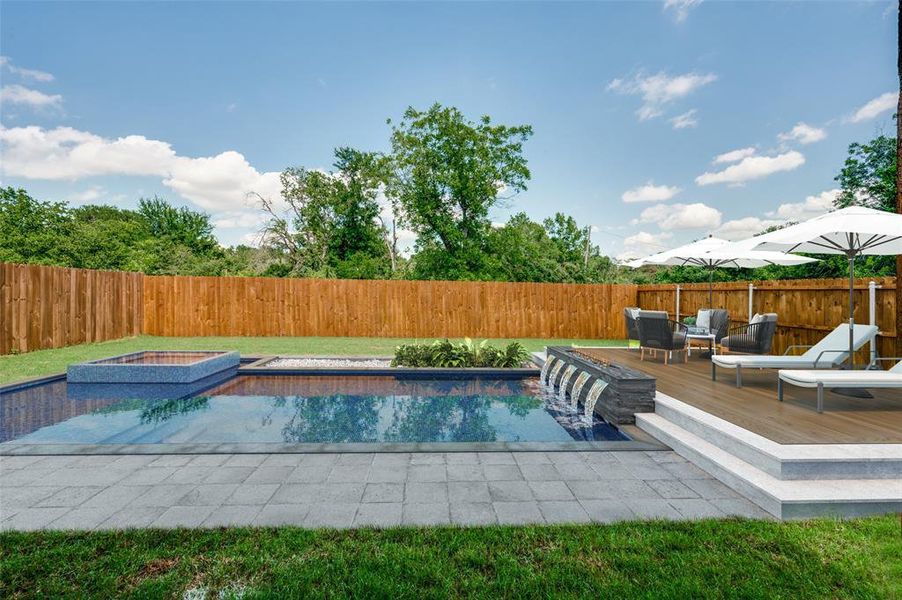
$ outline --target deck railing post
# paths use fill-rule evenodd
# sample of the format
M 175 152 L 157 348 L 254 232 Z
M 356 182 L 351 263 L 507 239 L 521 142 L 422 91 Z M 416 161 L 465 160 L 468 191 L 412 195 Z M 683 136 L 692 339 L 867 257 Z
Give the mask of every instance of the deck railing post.
M 675 296 L 675 321 L 680 322 L 680 297 L 681 289 L 679 285 L 676 285 Z
M 869 297 L 869 324 L 876 327 L 876 291 L 880 286 L 874 281 L 870 281 L 868 285 Z M 877 361 L 877 340 L 876 336 L 870 341 L 870 364 L 873 366 Z
M 751 322 L 752 318 L 754 314 L 753 308 L 753 304 L 754 292 L 755 288 L 753 283 L 748 283 L 748 322 Z

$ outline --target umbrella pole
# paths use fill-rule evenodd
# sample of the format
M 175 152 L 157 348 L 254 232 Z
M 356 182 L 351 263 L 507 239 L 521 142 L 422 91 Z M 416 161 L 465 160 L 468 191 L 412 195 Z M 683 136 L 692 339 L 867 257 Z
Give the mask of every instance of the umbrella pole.
M 712 304 L 713 300 L 712 301 L 713 289 L 713 281 L 714 267 L 709 267 L 709 281 L 708 308 L 711 309 L 713 308 Z
M 849 268 L 849 366 L 850 370 L 854 369 L 854 287 L 854 275 L 855 253 L 850 253 L 848 258 Z

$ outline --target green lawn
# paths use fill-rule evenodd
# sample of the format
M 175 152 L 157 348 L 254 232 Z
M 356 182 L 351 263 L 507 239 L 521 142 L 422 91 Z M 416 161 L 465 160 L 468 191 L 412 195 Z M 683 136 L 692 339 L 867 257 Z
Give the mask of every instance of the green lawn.
M 7 383 L 27 378 L 63 372 L 69 364 L 107 357 L 140 350 L 236 350 L 245 355 L 302 355 L 306 354 L 335 356 L 392 355 L 399 344 L 420 341 L 408 338 L 301 337 L 197 337 L 181 338 L 146 336 L 140 336 L 99 343 L 86 344 L 51 350 L 42 350 L 21 354 L 0 357 L 0 383 Z M 623 341 L 603 340 L 548 339 L 516 339 L 530 351 L 542 350 L 546 345 L 621 345 Z M 490 342 L 499 345 L 515 340 L 495 339 Z
M 297 529 L 153 530 L 101 533 L 0 533 L 0 598 L 41 598 L 180 597 L 189 589 L 206 588 L 208 598 L 238 597 L 228 592 L 244 591 L 244 598 L 314 597 L 431 598 L 463 597 L 550 598 L 897 598 L 902 597 L 902 544 L 898 517 L 884 517 L 840 522 L 828 520 L 789 523 L 737 520 L 689 522 L 639 522 L 600 526 L 545 527 L 439 528 L 341 531 L 310 531 Z

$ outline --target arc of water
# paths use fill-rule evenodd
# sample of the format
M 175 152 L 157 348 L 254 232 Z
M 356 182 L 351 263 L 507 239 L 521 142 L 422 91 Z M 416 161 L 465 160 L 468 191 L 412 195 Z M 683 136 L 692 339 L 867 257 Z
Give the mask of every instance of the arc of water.
M 587 395 L 584 407 L 584 417 L 591 418 L 594 416 L 594 408 L 599 398 L 609 383 L 598 378 L 590 389 Z
M 565 401 L 567 397 L 567 385 L 570 379 L 577 370 L 574 365 L 568 365 L 561 379 L 559 390 L 559 396 L 560 400 Z
M 547 384 L 549 372 L 551 367 L 558 359 L 552 356 L 548 356 L 542 368 L 540 375 L 540 383 Z
M 565 364 L 562 360 L 558 360 L 552 369 L 546 384 L 553 389 L 554 387 L 554 383 L 558 374 L 562 368 Z
M 589 373 L 585 371 L 581 371 L 573 385 L 570 396 L 571 402 L 571 406 L 574 410 L 577 408 L 580 395 L 581 392 L 590 377 Z

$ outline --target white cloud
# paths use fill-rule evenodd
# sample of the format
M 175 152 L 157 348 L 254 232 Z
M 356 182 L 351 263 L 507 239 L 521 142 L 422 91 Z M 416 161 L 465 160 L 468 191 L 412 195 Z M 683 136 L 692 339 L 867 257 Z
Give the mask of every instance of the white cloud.
M 684 22 L 688 16 L 689 11 L 702 3 L 702 0 L 664 0 L 664 11 L 672 10 L 674 15 L 675 20 L 678 24 Z
M 696 115 L 697 109 L 692 109 L 669 120 L 674 130 L 689 128 L 695 128 L 698 124 L 698 120 L 695 115 Z
M 260 211 L 227 211 L 217 216 L 212 222 L 213 226 L 219 229 L 232 229 L 261 228 L 268 220 L 268 215 Z
M 42 71 L 31 69 L 23 68 L 15 66 L 9 58 L 5 56 L 0 56 L 0 67 L 4 67 L 9 70 L 10 73 L 17 75 L 23 79 L 39 82 L 50 82 L 54 80 L 54 76 L 52 74 Z
M 55 94 L 46 94 L 38 90 L 31 89 L 17 84 L 11 84 L 3 87 L 0 91 L 0 102 L 7 104 L 27 105 L 36 108 L 60 108 L 63 99 L 61 95 Z
M 736 162 L 750 156 L 754 155 L 757 150 L 753 147 L 748 147 L 727 152 L 719 155 L 714 158 L 713 162 L 717 164 Z
M 827 137 L 827 133 L 825 129 L 819 128 L 805 124 L 804 122 L 799 122 L 788 132 L 778 134 L 778 139 L 785 142 L 796 141 L 804 145 L 820 141 Z
M 91 202 L 101 197 L 104 193 L 104 188 L 100 186 L 92 186 L 85 190 L 68 195 L 66 199 L 68 202 L 76 204 L 82 204 Z
M 805 163 L 805 156 L 795 150 L 774 156 L 747 156 L 738 162 L 718 172 L 707 172 L 695 178 L 696 183 L 701 186 L 719 183 L 740 184 L 744 182 L 769 176 L 775 173 L 794 170 Z
M 785 221 L 777 219 L 763 219 L 756 217 L 747 217 L 728 221 L 714 231 L 714 234 L 719 237 L 730 240 L 739 240 L 748 238 L 760 233 L 769 227 L 776 225 L 782 225 Z
M 671 76 L 663 71 L 653 75 L 636 75 L 629 79 L 622 79 L 618 78 L 611 81 L 607 87 L 608 90 L 627 95 L 637 95 L 642 97 L 643 104 L 636 112 L 640 120 L 647 120 L 662 115 L 666 105 L 676 100 L 686 97 L 697 89 L 716 80 L 717 76 L 713 74 L 688 73 L 680 75 Z
M 722 213 L 718 210 L 702 203 L 684 204 L 677 203 L 671 205 L 659 204 L 644 209 L 633 223 L 638 224 L 655 223 L 663 230 L 672 230 L 713 229 L 721 225 Z
M 622 194 L 622 199 L 624 203 L 655 202 L 660 202 L 669 200 L 681 191 L 679 187 L 666 185 L 656 186 L 651 182 L 647 184 L 628 190 Z
M 258 172 L 239 152 L 227 151 L 211 157 L 192 158 L 178 155 L 169 143 L 134 135 L 111 139 L 67 127 L 45 129 L 35 126 L 8 128 L 0 127 L 0 146 L 3 152 L 2 170 L 6 175 L 37 179 L 74 181 L 93 176 L 122 175 L 159 177 L 165 185 L 206 210 L 217 212 L 244 209 L 247 205 L 247 196 L 251 191 L 277 201 L 281 190 L 278 172 Z
M 840 193 L 840 189 L 832 189 L 821 192 L 820 194 L 807 196 L 804 201 L 797 203 L 786 203 L 782 204 L 774 211 L 767 213 L 767 216 L 778 218 L 787 221 L 802 221 L 829 212 L 835 208 L 834 202 Z
M 899 95 L 895 92 L 887 92 L 871 100 L 859 108 L 850 116 L 846 120 L 852 123 L 856 123 L 874 118 L 885 112 L 896 108 Z
M 662 232 L 655 234 L 643 231 L 641 231 L 633 235 L 626 237 L 623 241 L 623 251 L 615 257 L 620 261 L 630 260 L 668 249 L 668 241 L 674 236 L 669 232 Z

